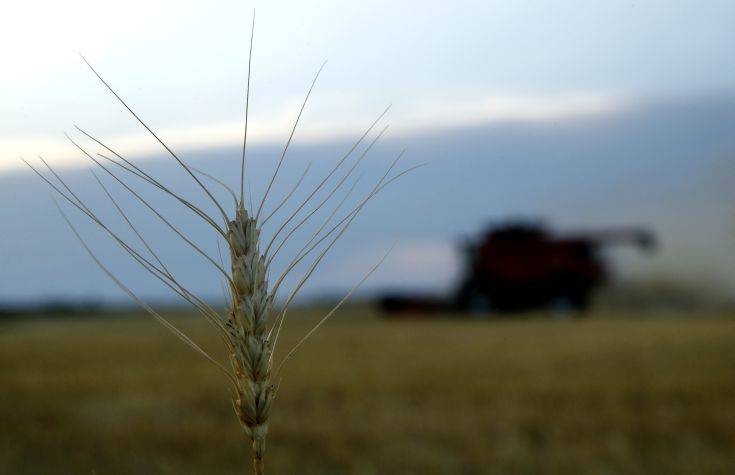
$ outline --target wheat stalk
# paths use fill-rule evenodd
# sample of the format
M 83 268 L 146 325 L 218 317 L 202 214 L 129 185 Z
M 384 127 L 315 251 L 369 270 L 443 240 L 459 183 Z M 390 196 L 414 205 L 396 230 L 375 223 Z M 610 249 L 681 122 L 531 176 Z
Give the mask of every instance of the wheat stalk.
M 139 249 L 110 228 L 66 183 L 44 158 L 39 156 L 50 177 L 21 157 L 25 163 L 65 201 L 99 227 L 145 270 L 194 307 L 211 325 L 220 337 L 229 355 L 229 368 L 217 360 L 140 298 L 108 269 L 92 250 L 57 202 L 60 213 L 91 258 L 126 294 L 183 342 L 217 367 L 226 377 L 233 391 L 233 406 L 240 423 L 251 442 L 254 471 L 258 475 L 264 473 L 264 458 L 270 410 L 277 391 L 273 381 L 296 351 L 356 291 L 384 260 L 387 254 L 289 351 L 273 372 L 273 354 L 290 305 L 303 286 L 370 199 L 395 180 L 419 166 L 390 175 L 403 153 L 399 155 L 371 189 L 337 223 L 331 223 L 355 187 L 356 181 L 318 229 L 304 244 L 271 285 L 268 279 L 275 256 L 303 225 L 310 220 L 339 192 L 363 159 L 386 130 L 382 129 L 318 203 L 301 218 L 301 213 L 331 181 L 383 118 L 389 108 L 382 112 L 275 231 L 262 250 L 262 228 L 290 199 L 305 177 L 309 167 L 290 191 L 262 221 L 261 213 L 281 169 L 308 99 L 324 66 L 320 67 L 311 84 L 259 205 L 246 207 L 244 197 L 252 51 L 254 19 L 249 51 L 239 195 L 224 182 L 187 164 L 139 117 L 83 56 L 82 59 L 98 79 L 197 184 L 214 206 L 224 223 L 180 195 L 88 132 L 75 125 L 76 130 L 106 152 L 93 154 L 68 135 L 68 140 L 99 169 L 138 201 L 223 276 L 229 293 L 230 308 L 222 315 L 182 285 L 147 241 L 98 175 L 93 172 L 94 177 L 127 226 L 133 231 L 144 250 Z M 169 196 L 207 224 L 228 245 L 230 258 L 229 272 L 136 191 L 123 176 L 135 179 Z M 276 297 L 284 280 L 302 261 L 313 258 L 306 271 L 280 307 L 276 305 Z M 233 201 L 233 212 L 230 216 L 199 176 L 209 179 L 227 190 Z

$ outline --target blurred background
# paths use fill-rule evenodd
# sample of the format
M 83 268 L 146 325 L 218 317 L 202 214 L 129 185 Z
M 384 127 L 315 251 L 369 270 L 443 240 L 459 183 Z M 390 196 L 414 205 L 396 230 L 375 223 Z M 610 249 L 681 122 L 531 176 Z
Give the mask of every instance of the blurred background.
M 216 211 L 194 182 L 83 64 L 79 52 L 185 162 L 238 189 L 251 21 L 256 8 L 249 115 L 246 195 L 258 207 L 314 75 L 326 60 L 264 208 L 269 215 L 309 168 L 298 190 L 262 229 L 267 241 L 388 105 L 392 106 L 336 176 L 368 152 L 329 203 L 287 243 L 274 261 L 273 280 L 345 196 L 345 213 L 365 196 L 404 148 L 395 172 L 425 163 L 373 197 L 301 291 L 281 351 L 291 346 L 391 248 L 384 264 L 287 367 L 273 417 L 267 462 L 274 473 L 728 473 L 735 469 L 735 91 L 735 5 L 727 1 L 566 2 L 543 2 L 125 2 L 27 2 L 6 6 L 0 42 L 5 74 L 0 75 L 0 186 L 0 422 L 0 471 L 7 473 L 236 473 L 248 465 L 248 449 L 231 411 L 225 384 L 205 363 L 148 319 L 86 254 L 54 206 L 53 193 L 19 158 L 43 169 L 42 156 L 74 191 L 124 238 L 135 239 L 89 171 L 97 167 L 63 136 L 65 132 L 92 154 L 106 151 L 75 128 L 75 124 L 210 213 Z M 220 275 L 99 167 L 97 173 L 167 265 L 193 293 L 222 309 L 227 304 Z M 138 295 L 162 310 L 218 356 L 216 337 L 170 290 L 148 275 L 79 212 L 60 203 L 101 260 Z M 222 243 L 192 214 L 130 175 L 129 183 L 217 261 Z M 285 289 L 294 289 L 312 261 L 305 261 L 287 276 Z M 230 204 L 227 190 L 207 180 L 218 200 Z

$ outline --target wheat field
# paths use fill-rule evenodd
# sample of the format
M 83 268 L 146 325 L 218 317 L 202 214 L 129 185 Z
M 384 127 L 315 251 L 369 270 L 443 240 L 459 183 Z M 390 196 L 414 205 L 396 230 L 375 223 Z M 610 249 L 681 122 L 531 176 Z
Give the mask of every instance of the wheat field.
M 386 321 L 365 309 L 348 309 L 318 332 L 286 367 L 271 423 L 268 451 L 270 473 L 426 474 L 543 473 L 733 473 L 735 469 L 735 319 L 728 315 L 640 318 L 635 315 L 594 315 L 582 321 L 548 319 L 536 315 L 514 320 L 471 320 L 450 317 Z M 248 473 L 250 457 L 219 372 L 143 315 L 119 313 L 90 318 L 0 320 L 0 473 Z M 173 319 L 215 355 L 219 344 L 204 322 L 183 313 Z M 285 331 L 282 348 L 286 349 L 314 324 L 320 310 L 298 311 Z

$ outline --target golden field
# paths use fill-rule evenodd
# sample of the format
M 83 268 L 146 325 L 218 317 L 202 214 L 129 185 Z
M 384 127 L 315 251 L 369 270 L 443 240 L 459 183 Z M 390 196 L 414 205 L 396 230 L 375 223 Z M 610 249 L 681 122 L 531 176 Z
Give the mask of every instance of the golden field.
M 286 367 L 271 420 L 266 467 L 271 474 L 309 474 L 660 473 L 735 473 L 735 319 L 726 315 L 638 318 L 634 315 L 594 315 L 582 320 L 552 320 L 538 316 L 512 320 L 491 320 L 451 318 L 384 320 L 367 311 L 355 310 L 343 312 L 318 332 Z M 129 473 L 250 473 L 249 449 L 232 410 L 225 381 L 215 369 L 145 316 L 116 314 L 97 318 L 0 320 L 0 473 L 108 474 Z M 217 340 L 204 323 L 184 314 L 173 319 L 208 348 L 218 351 Z M 287 349 L 313 324 L 317 311 L 293 313 L 281 349 Z

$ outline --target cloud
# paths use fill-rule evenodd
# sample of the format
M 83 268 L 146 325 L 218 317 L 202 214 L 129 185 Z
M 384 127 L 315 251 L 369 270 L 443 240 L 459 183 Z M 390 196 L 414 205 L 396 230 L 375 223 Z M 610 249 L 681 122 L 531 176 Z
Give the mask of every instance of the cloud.
M 606 115 L 621 111 L 628 106 L 628 101 L 624 99 L 602 94 L 584 92 L 549 95 L 494 94 L 475 97 L 433 102 L 419 105 L 405 116 L 406 127 L 416 129 L 425 127 L 474 125 L 479 123 L 510 121 L 528 122 L 568 120 L 580 117 Z
M 613 114 L 621 111 L 628 106 L 628 101 L 600 94 L 588 93 L 551 95 L 487 95 L 470 98 L 459 98 L 394 107 L 387 122 L 391 123 L 391 135 L 411 134 L 433 129 L 504 121 L 527 122 L 571 120 L 575 118 Z M 347 118 L 339 117 L 346 110 L 352 111 L 373 109 L 355 97 L 336 94 L 313 97 L 317 112 L 311 116 L 307 115 L 299 127 L 295 140 L 300 143 L 319 143 L 346 137 L 358 136 L 372 119 L 364 115 L 350 114 Z M 242 121 L 221 121 L 198 124 L 165 127 L 157 130 L 158 134 L 176 150 L 204 150 L 208 148 L 239 146 L 242 140 L 243 126 Z M 6 158 L 0 162 L 0 172 L 23 166 L 22 161 L 11 159 L 18 156 L 32 157 L 39 154 L 51 159 L 56 166 L 72 166 L 84 163 L 78 151 L 60 135 L 51 137 L 44 135 L 0 138 L 0 155 Z M 249 141 L 254 144 L 283 143 L 291 128 L 302 99 L 292 98 L 274 110 L 253 117 L 249 129 Z M 141 132 L 99 138 L 129 158 L 162 152 L 160 145 L 141 128 Z

